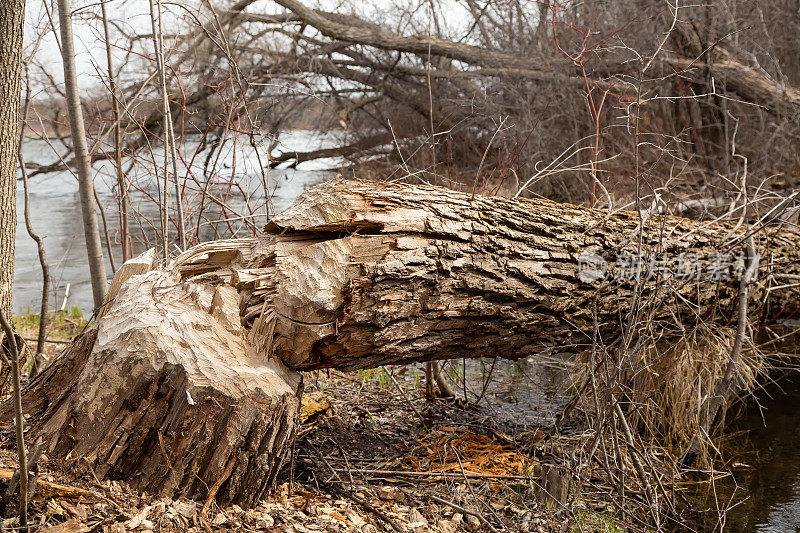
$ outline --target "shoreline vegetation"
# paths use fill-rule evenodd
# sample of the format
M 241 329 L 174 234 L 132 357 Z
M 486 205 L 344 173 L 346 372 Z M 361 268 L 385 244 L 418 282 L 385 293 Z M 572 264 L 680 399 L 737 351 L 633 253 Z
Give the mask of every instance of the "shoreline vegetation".
M 701 323 L 694 338 L 683 337 L 666 351 L 656 344 L 640 353 L 643 364 L 621 413 L 603 413 L 618 419 L 617 425 L 596 427 L 595 394 L 608 374 L 591 375 L 586 370 L 597 366 L 585 348 L 567 365 L 570 377 L 557 384 L 575 402 L 561 411 L 556 423 L 528 424 L 501 418 L 481 400 L 493 392 L 486 383 L 470 384 L 466 366 L 449 365 L 444 369 L 456 397 L 428 402 L 419 378 L 404 379 L 402 364 L 365 370 L 356 376 L 337 370 L 315 370 L 311 362 L 302 402 L 309 413 L 298 428 L 290 465 L 279 472 L 286 498 L 304 514 L 285 518 L 306 529 L 310 502 L 322 502 L 338 514 L 336 499 L 348 500 L 365 514 L 341 526 L 350 532 L 371 524 L 379 530 L 424 528 L 426 524 L 437 531 L 528 528 L 534 530 L 598 531 L 649 530 L 656 515 L 661 529 L 679 529 L 688 522 L 703 530 L 705 523 L 719 521 L 726 511 L 692 495 L 728 476 L 726 466 L 736 461 L 709 449 L 691 471 L 675 467 L 697 421 L 690 416 L 701 409 L 689 403 L 700 396 L 687 388 L 701 372 L 721 374 L 735 336 L 728 323 L 711 332 Z M 604 218 L 606 242 L 613 229 L 624 244 L 638 218 L 630 212 L 608 216 L 604 211 L 553 203 L 477 197 L 440 188 L 359 181 L 332 180 L 307 191 L 289 210 L 273 218 L 261 239 L 213 240 L 189 249 L 171 265 L 191 284 L 241 291 L 247 305 L 238 304 L 233 320 L 253 328 L 267 308 L 259 298 L 275 298 L 272 253 L 257 248 L 288 228 L 307 237 L 293 244 L 294 249 L 330 240 L 309 238 L 313 233 L 361 242 L 373 239 L 399 254 L 431 248 L 408 242 L 406 226 L 418 219 L 436 223 L 445 212 L 450 225 L 437 228 L 433 237 L 415 236 L 443 242 L 453 235 L 445 261 L 454 260 L 457 247 L 492 239 L 492 231 L 512 226 L 520 249 L 530 251 L 544 244 L 527 241 L 526 227 L 546 228 L 551 220 L 562 236 L 553 246 L 562 246 L 569 223 L 579 229 L 592 226 L 580 217 Z M 111 482 L 92 479 L 93 487 L 103 492 L 118 491 L 121 499 L 139 502 L 126 522 L 143 513 L 142 521 L 167 521 L 178 512 L 172 499 L 168 504 L 111 478 Z M 51 361 L 88 323 L 78 306 L 52 314 L 46 354 Z M 204 502 L 199 499 L 188 504 L 198 510 L 180 528 L 203 527 L 210 520 L 241 525 L 254 523 L 252 509 L 240 512 L 223 501 L 212 511 L 214 497 Z M 56 459 L 40 464 L 43 473 L 57 477 L 63 485 L 87 490 L 85 469 Z M 765 374 L 766 361 L 756 349 L 744 357 L 739 368 L 741 390 L 747 390 Z M 696 226 L 709 235 L 700 240 L 713 256 L 715 228 L 680 217 L 662 217 L 685 232 Z M 35 338 L 39 316 L 29 310 L 13 319 L 23 339 Z M 720 310 L 719 295 L 729 294 L 740 281 L 720 278 L 715 292 L 700 302 Z M 565 268 L 575 261 L 579 275 L 593 274 L 597 265 L 568 255 L 559 256 L 562 276 L 571 276 Z M 443 280 L 461 273 L 455 266 L 439 272 L 427 296 L 454 285 Z M 471 234 L 474 219 L 486 220 L 506 214 L 488 233 Z M 58 521 L 46 505 L 31 508 L 42 520 Z M 257 518 L 265 523 L 291 508 L 274 507 Z M 63 384 L 46 389 L 48 394 L 62 395 L 72 381 L 68 377 Z M 484 296 L 509 287 L 479 283 Z M 142 295 L 159 294 L 159 304 L 168 306 L 167 292 L 142 290 Z M 331 197 L 344 214 L 319 208 Z M 337 328 L 345 328 L 359 314 L 338 317 Z M 351 204 L 364 228 L 349 225 Z M 338 350 L 333 357 L 358 356 L 358 350 Z M 458 217 L 443 207 L 451 204 L 467 211 Z M 388 282 L 393 301 L 400 301 L 401 291 Z M 386 228 L 394 210 L 403 207 L 402 216 Z M 608 394 L 629 383 L 616 381 L 607 385 Z M 468 305 L 450 307 L 447 322 Z M 579 310 L 571 326 L 586 331 L 576 321 L 587 319 Z M 480 257 L 492 248 L 486 246 L 464 257 Z M 332 219 L 321 225 L 313 213 L 324 213 Z M 34 433 L 40 412 L 29 411 Z M 505 409 L 518 409 L 519 397 L 505 404 Z M 435 217 L 424 214 L 436 198 Z M 564 300 L 577 306 L 575 289 Z M 377 350 L 393 344 L 376 341 L 371 346 Z M 525 338 L 516 337 L 518 349 L 526 348 Z M 381 255 L 389 266 L 404 264 Z M 125 405 L 146 400 L 133 395 Z M 342 299 L 354 304 L 359 298 L 349 295 Z M 786 240 L 772 251 L 788 249 Z M 514 362 L 514 371 L 530 379 Z M 155 306 L 146 303 L 138 309 L 142 312 Z M 417 267 L 416 280 L 422 279 L 422 267 Z M 394 237 L 401 246 L 386 245 Z M 510 209 L 537 205 L 539 209 Z M 402 360 L 388 358 L 387 366 Z M 70 438 L 70 422 L 63 434 Z M 123 339 L 119 352 L 128 350 Z M 369 296 L 365 302 L 385 299 Z M 286 283 L 290 290 L 301 283 Z M 159 335 L 156 321 L 152 335 Z
M 99 2 L 2 0 L 0 16 L 0 266 L 0 527 L 36 533 L 232 531 L 397 533 L 718 531 L 780 525 L 800 530 L 800 454 L 778 457 L 771 435 L 740 434 L 771 416 L 795 449 L 800 388 L 783 396 L 789 408 L 750 412 L 783 375 L 800 375 L 800 189 L 800 14 L 794 0 L 708 2 L 439 1 L 315 0 L 146 1 Z
M 482 403 L 489 381 L 468 391 L 466 366 L 450 365 L 445 372 L 456 392 L 455 399 L 426 402 L 416 368 L 412 379 L 401 366 L 359 371 L 357 375 L 336 370 L 309 372 L 303 400 L 303 424 L 299 429 L 292 464 L 280 474 L 285 483 L 254 510 L 244 511 L 235 506 L 215 507 L 208 502 L 163 500 L 137 493 L 119 481 L 87 483 L 86 474 L 46 457 L 40 466 L 46 479 L 60 479 L 70 499 L 88 489 L 117 495 L 117 505 L 123 507 L 122 500 L 137 503 L 124 514 L 131 529 L 147 529 L 148 523 L 168 522 L 180 531 L 203 527 L 208 522 L 245 527 L 284 520 L 298 531 L 328 520 L 320 516 L 344 516 L 340 530 L 363 532 L 369 524 L 378 530 L 448 531 L 522 527 L 520 531 L 586 531 L 611 532 L 649 528 L 648 516 L 654 507 L 643 488 L 641 470 L 632 457 L 644 457 L 658 487 L 658 512 L 664 529 L 678 529 L 688 521 L 701 525 L 717 519 L 718 510 L 710 510 L 689 495 L 726 474 L 720 466 L 681 473 L 674 468 L 679 449 L 661 448 L 655 441 L 607 433 L 599 436 L 586 426 L 586 405 L 575 408 L 554 433 L 549 425 L 534 426 L 500 419 Z M 52 314 L 48 339 L 66 342 L 82 331 L 88 323 L 78 307 Z M 70 515 L 68 501 L 55 500 L 60 507 L 34 500 L 32 511 L 46 521 Z M 22 337 L 33 338 L 38 327 L 39 316 L 29 311 L 13 318 Z M 618 463 L 612 469 L 587 449 L 617 450 Z M 339 502 L 347 499 L 364 514 L 347 515 Z M 106 516 L 110 509 L 84 503 L 93 515 Z M 571 376 L 579 376 L 586 362 L 572 361 Z M 620 492 L 627 496 L 623 510 L 615 504 Z M 48 356 L 58 353 L 62 346 L 51 342 Z M 513 362 L 513 372 L 526 376 L 526 370 Z M 575 386 L 567 377 L 556 388 Z M 202 262 L 192 267 L 209 274 Z M 306 512 L 315 505 L 321 515 Z M 194 511 L 180 514 L 185 505 Z
M 47 341 L 70 341 L 83 330 L 87 323 L 87 318 L 80 306 L 72 306 L 62 310 L 50 312 L 48 318 L 48 328 Z M 17 332 L 25 338 L 34 338 L 38 332 L 40 321 L 40 314 L 28 308 L 24 313 L 14 314 L 12 318 Z

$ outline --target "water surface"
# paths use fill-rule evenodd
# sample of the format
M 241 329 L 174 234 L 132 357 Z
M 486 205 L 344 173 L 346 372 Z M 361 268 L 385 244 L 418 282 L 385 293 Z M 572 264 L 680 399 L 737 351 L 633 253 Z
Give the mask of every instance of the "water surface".
M 67 285 L 71 287 L 67 307 L 77 306 L 87 313 L 93 308 L 77 181 L 72 173 L 63 171 L 33 176 L 30 181 L 31 219 L 33 227 L 44 239 L 46 253 L 54 283 L 50 297 L 51 307 L 61 307 Z M 245 215 L 256 225 L 263 226 L 269 213 L 276 213 L 288 208 L 301 192 L 332 174 L 328 169 L 336 165 L 338 161 L 328 160 L 300 164 L 297 169 L 274 169 L 261 171 L 258 158 L 247 142 L 230 143 L 222 149 L 216 164 L 217 171 L 208 191 L 229 204 L 236 214 Z M 159 196 L 152 171 L 152 158 L 161 163 L 162 153 L 156 148 L 153 155 L 140 153 L 136 159 L 126 158 L 124 165 L 132 185 L 130 195 L 133 212 L 129 222 L 135 250 L 140 251 L 159 243 L 160 225 L 157 205 L 153 200 Z M 14 311 L 39 310 L 42 278 L 35 242 L 28 236 L 23 217 L 23 185 L 19 180 L 17 194 L 18 219 L 15 260 Z M 121 263 L 119 231 L 120 224 L 114 172 L 109 162 L 98 162 L 93 167 L 96 189 L 104 208 L 117 265 Z M 199 141 L 182 146 L 182 155 L 188 162 L 195 155 L 193 163 L 180 166 L 179 174 L 187 184 L 184 198 L 185 210 L 196 213 L 199 208 L 199 192 L 205 184 L 202 169 L 207 151 L 198 151 Z M 205 202 L 204 219 L 199 230 L 200 241 L 230 236 L 231 228 L 241 236 L 249 234 L 243 221 L 219 222 L 233 217 L 231 212 L 223 213 L 216 204 Z M 339 133 L 300 132 L 281 133 L 280 144 L 283 149 L 306 150 L 332 146 Z M 24 146 L 25 161 L 46 164 L 59 160 L 52 147 L 42 140 L 28 139 Z M 260 162 L 267 161 L 262 150 Z M 106 257 L 109 278 L 112 272 Z
M 800 377 L 795 376 L 777 386 L 771 386 L 760 392 L 729 425 L 727 429 L 730 436 L 726 443 L 726 452 L 740 460 L 734 465 L 732 478 L 720 481 L 717 487 L 719 506 L 723 508 L 733 506 L 725 516 L 724 531 L 737 532 L 792 533 L 800 530 Z

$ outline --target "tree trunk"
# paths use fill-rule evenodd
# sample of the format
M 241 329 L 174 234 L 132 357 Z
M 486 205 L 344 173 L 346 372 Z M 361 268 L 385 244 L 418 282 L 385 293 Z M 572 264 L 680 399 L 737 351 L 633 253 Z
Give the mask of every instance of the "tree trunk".
M 16 223 L 16 169 L 19 128 L 19 116 L 23 29 L 25 0 L 9 0 L 0 3 L 0 311 L 10 317 L 12 309 Z
M 636 324 L 634 334 L 657 327 L 661 336 L 681 335 L 700 322 L 726 324 L 735 321 L 739 286 L 737 268 L 745 226 L 703 223 L 676 217 L 655 216 L 644 219 L 639 275 L 642 280 L 641 294 L 636 292 L 635 269 L 637 261 L 640 221 L 637 213 L 621 212 L 611 215 L 603 211 L 544 201 L 474 196 L 435 187 L 373 184 L 369 182 L 333 181 L 306 191 L 292 208 L 274 218 L 266 230 L 275 235 L 274 352 L 291 368 L 306 370 L 327 367 L 350 369 L 459 357 L 491 356 L 518 359 L 551 347 L 579 350 L 591 344 L 597 307 L 597 326 L 607 345 L 618 336 L 634 298 L 645 304 L 645 318 Z M 770 226 L 757 233 L 761 257 L 759 280 L 750 293 L 750 317 L 785 315 L 798 308 L 798 288 L 790 282 L 800 274 L 800 234 Z M 690 280 L 678 277 L 693 265 L 701 266 L 700 273 L 688 270 Z M 766 293 L 767 286 L 790 286 Z
M 75 156 L 75 161 L 78 177 L 82 216 L 93 295 L 94 311 L 98 311 L 103 306 L 107 285 L 107 281 L 99 229 L 94 202 L 94 188 L 91 165 L 85 131 L 82 111 L 78 89 L 75 64 L 74 60 L 75 56 L 72 31 L 71 9 L 69 0 L 58 0 L 59 22 L 62 43 L 61 47 L 67 104 L 70 120 L 71 133 Z

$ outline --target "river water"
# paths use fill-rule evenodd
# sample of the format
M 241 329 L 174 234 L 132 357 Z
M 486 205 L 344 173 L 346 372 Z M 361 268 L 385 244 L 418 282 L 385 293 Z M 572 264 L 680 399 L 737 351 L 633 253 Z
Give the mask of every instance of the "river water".
M 55 283 L 50 295 L 51 306 L 61 307 L 67 285 L 71 288 L 67 307 L 78 306 L 85 312 L 92 309 L 91 287 L 86 255 L 77 180 L 72 173 L 64 171 L 35 176 L 30 179 L 31 220 L 33 228 L 44 238 L 46 254 Z M 266 219 L 264 183 L 269 191 L 270 212 L 275 213 L 288 208 L 300 193 L 331 175 L 337 161 L 325 160 L 303 163 L 296 169 L 272 169 L 262 175 L 252 148 L 245 142 L 223 146 L 217 165 L 220 174 L 235 177 L 236 187 L 231 190 L 223 179 L 211 188 L 211 192 L 223 197 L 239 213 L 246 213 L 260 226 Z M 159 195 L 153 186 L 154 178 L 149 174 L 153 161 L 127 159 L 123 165 L 133 185 L 130 194 L 132 207 L 136 214 L 130 217 L 129 225 L 137 252 L 154 245 L 158 239 L 159 218 L 157 204 L 152 200 Z M 41 297 L 41 272 L 35 242 L 27 235 L 23 215 L 23 185 L 18 181 L 17 204 L 18 217 L 15 261 L 14 312 L 38 311 Z M 116 179 L 111 165 L 105 161 L 94 164 L 96 191 L 105 210 L 117 266 L 120 262 L 118 206 L 113 187 Z M 308 150 L 332 146 L 341 135 L 337 133 L 322 133 L 307 131 L 294 131 L 280 134 L 280 146 L 286 150 Z M 58 160 L 51 146 L 41 140 L 29 139 L 23 148 L 26 161 L 45 165 Z M 228 236 L 231 232 L 226 222 L 215 225 L 207 223 L 199 229 L 202 240 Z M 198 153 L 192 165 L 181 165 L 179 176 L 190 166 L 196 175 L 201 173 L 207 150 Z M 196 211 L 198 187 L 192 183 L 184 197 L 189 209 Z M 182 147 L 182 154 L 188 161 L 199 146 L 198 142 Z M 204 209 L 212 220 L 225 216 L 212 204 Z M 156 150 L 153 158 L 160 163 L 163 156 Z M 243 223 L 233 222 L 233 229 L 243 229 Z M 107 259 L 107 272 L 111 275 L 110 264 Z
M 710 507 L 734 507 L 728 511 L 724 524 L 710 524 L 726 531 L 781 533 L 800 532 L 800 379 L 759 393 L 759 402 L 751 402 L 727 430 L 733 433 L 742 465 L 732 469 L 734 475 L 717 483 L 718 498 L 708 498 Z M 55 286 L 50 296 L 52 306 L 61 306 L 66 286 L 70 286 L 69 307 L 78 306 L 85 312 L 91 310 L 92 300 L 84 240 L 77 180 L 70 172 L 56 172 L 33 177 L 30 184 L 31 218 L 33 228 L 43 236 Z M 558 376 L 563 374 L 562 361 L 512 363 L 499 360 L 496 366 L 482 360 L 468 362 L 467 375 L 471 401 L 480 396 L 486 407 L 498 418 L 512 413 L 522 425 L 552 422 L 559 404 Z M 242 143 L 222 149 L 218 167 L 235 177 L 237 196 L 225 182 L 215 185 L 238 212 L 251 214 L 258 223 L 266 219 L 267 212 L 276 213 L 288 208 L 300 193 L 330 176 L 338 161 L 330 160 L 305 163 L 294 169 L 273 169 L 263 175 L 251 148 Z M 159 162 L 162 156 L 156 151 L 149 161 L 125 161 L 126 171 L 136 185 L 131 192 L 131 203 L 138 215 L 131 217 L 130 225 L 137 251 L 151 246 L 157 241 L 158 209 L 152 198 L 157 197 L 149 171 L 153 158 Z M 24 224 L 22 184 L 18 184 L 18 220 L 16 250 L 14 308 L 16 312 L 38 311 L 41 294 L 41 275 L 35 243 L 29 238 Z M 96 189 L 105 209 L 112 242 L 118 243 L 119 225 L 116 199 L 113 190 L 114 172 L 108 163 L 99 163 L 94 166 Z M 307 150 L 332 146 L 342 135 L 300 131 L 280 134 L 280 146 L 288 150 Z M 28 140 L 23 148 L 26 160 L 44 164 L 57 160 L 52 148 L 41 140 Z M 200 238 L 204 240 L 230 235 L 228 224 L 208 225 L 200 228 Z M 189 157 L 197 148 L 199 143 L 182 147 Z M 195 168 L 203 163 L 205 153 L 200 153 Z M 117 244 L 113 249 L 120 265 L 120 250 Z M 244 227 L 236 221 L 232 226 L 235 231 Z M 267 183 L 269 208 L 263 190 Z M 211 217 L 229 216 L 211 211 Z M 188 203 L 192 202 L 192 192 L 189 188 Z M 213 230 L 222 227 L 219 235 Z
M 727 437 L 723 438 L 723 454 L 728 458 L 735 457 L 731 475 L 718 481 L 713 488 L 709 487 L 705 496 L 710 516 L 716 514 L 715 509 L 728 509 L 724 523 L 713 520 L 708 526 L 732 532 L 794 533 L 800 530 L 800 418 L 798 414 L 800 403 L 800 380 L 796 375 L 758 391 L 737 414 L 735 408 L 730 414 L 733 418 L 726 428 Z

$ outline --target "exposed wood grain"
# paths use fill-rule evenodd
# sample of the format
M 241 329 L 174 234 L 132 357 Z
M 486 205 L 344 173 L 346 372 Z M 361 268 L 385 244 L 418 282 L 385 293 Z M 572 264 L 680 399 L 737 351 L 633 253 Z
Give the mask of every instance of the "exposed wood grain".
M 97 501 L 102 499 L 102 495 L 94 491 L 89 490 L 48 481 L 44 479 L 38 478 L 35 489 L 35 497 L 50 498 L 80 499 L 86 501 Z M 11 480 L 15 473 L 16 469 L 4 467 L 0 467 L 0 480 L 7 482 Z
M 300 375 L 284 366 L 279 360 L 261 358 L 257 347 L 250 343 L 239 316 L 239 295 L 231 285 L 182 281 L 178 274 L 158 270 L 134 276 L 122 283 L 114 301 L 96 325 L 79 338 L 25 390 L 25 412 L 33 415 L 31 434 L 43 436 L 48 454 L 65 460 L 79 470 L 91 469 L 99 478 L 123 479 L 135 488 L 157 495 L 204 497 L 229 464 L 232 470 L 216 496 L 222 501 L 250 505 L 271 485 L 289 454 L 296 430 L 302 384 Z M 6 420 L 8 407 L 2 407 L 0 417 Z

